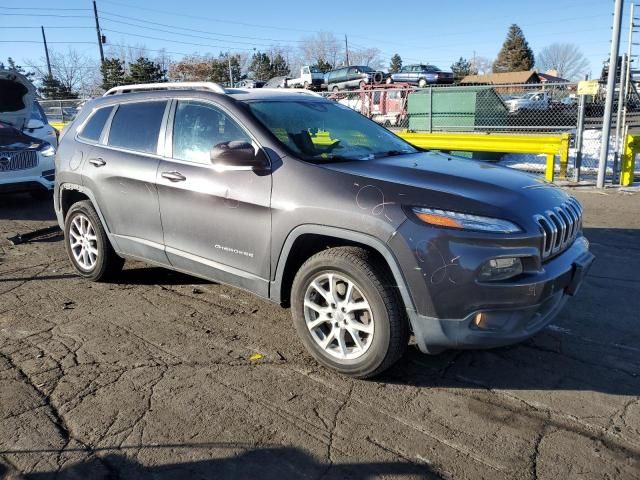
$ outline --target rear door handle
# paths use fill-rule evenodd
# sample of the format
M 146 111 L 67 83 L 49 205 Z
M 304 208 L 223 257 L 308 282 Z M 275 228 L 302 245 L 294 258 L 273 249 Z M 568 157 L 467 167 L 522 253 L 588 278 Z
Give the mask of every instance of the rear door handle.
M 105 165 L 106 165 L 106 161 L 101 158 L 91 158 L 89 161 L 90 163 L 96 167 L 101 167 Z
M 165 172 L 162 172 L 161 175 L 164 178 L 169 180 L 173 182 L 185 181 L 186 177 L 179 172 L 175 171 L 169 171 Z

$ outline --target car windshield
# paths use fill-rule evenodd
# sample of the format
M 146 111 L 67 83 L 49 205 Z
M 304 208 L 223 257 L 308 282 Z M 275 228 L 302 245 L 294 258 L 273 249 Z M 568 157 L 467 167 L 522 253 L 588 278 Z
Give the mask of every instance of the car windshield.
M 315 67 L 310 67 L 310 72 L 313 73 L 323 73 L 319 68 Z
M 386 129 L 347 107 L 338 103 L 329 101 L 302 100 L 273 100 L 248 102 L 249 107 L 255 116 L 277 137 L 279 141 L 303 159 L 315 163 L 323 163 L 340 161 L 367 160 L 389 156 L 416 153 L 418 150 Z

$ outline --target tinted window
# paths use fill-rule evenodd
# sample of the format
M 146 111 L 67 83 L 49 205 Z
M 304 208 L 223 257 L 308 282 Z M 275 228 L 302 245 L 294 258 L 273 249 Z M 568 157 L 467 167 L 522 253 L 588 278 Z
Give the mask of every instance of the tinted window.
M 98 142 L 106 122 L 111 112 L 113 107 L 107 107 L 101 108 L 95 111 L 78 136 L 83 139 L 95 142 Z
M 156 152 L 159 133 L 166 104 L 165 100 L 148 102 L 121 104 L 115 114 L 110 128 L 108 144 L 111 146 L 120 147 L 141 152 L 150 153 Z
M 233 141 L 244 141 L 251 142 L 250 137 L 240 128 L 238 124 L 217 108 L 208 104 L 192 101 L 179 101 L 176 108 L 173 133 L 173 158 L 203 163 L 210 163 L 210 150 L 216 145 Z

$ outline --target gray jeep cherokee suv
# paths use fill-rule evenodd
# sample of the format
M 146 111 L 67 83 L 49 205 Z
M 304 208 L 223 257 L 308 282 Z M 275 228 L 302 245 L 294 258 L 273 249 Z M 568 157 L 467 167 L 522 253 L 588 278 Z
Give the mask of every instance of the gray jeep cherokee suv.
M 561 189 L 514 170 L 436 152 L 420 151 L 382 127 L 346 107 L 311 93 L 277 89 L 225 89 L 215 84 L 164 84 L 116 88 L 86 105 L 61 140 L 56 159 L 55 207 L 71 263 L 81 275 L 96 281 L 113 278 L 128 257 L 242 288 L 291 308 L 294 326 L 304 345 L 319 362 L 345 374 L 368 378 L 388 368 L 402 356 L 412 332 L 421 351 L 433 354 L 448 348 L 496 347 L 526 339 L 547 325 L 576 291 L 593 259 L 581 230 L 582 207 Z

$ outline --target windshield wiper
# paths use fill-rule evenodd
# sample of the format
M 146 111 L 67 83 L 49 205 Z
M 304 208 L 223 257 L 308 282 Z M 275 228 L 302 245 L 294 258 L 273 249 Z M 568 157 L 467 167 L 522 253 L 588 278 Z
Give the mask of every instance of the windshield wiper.
M 397 156 L 414 153 L 414 152 L 407 151 L 401 150 L 390 150 L 388 151 L 381 152 L 377 154 L 376 155 L 377 158 L 386 157 Z

